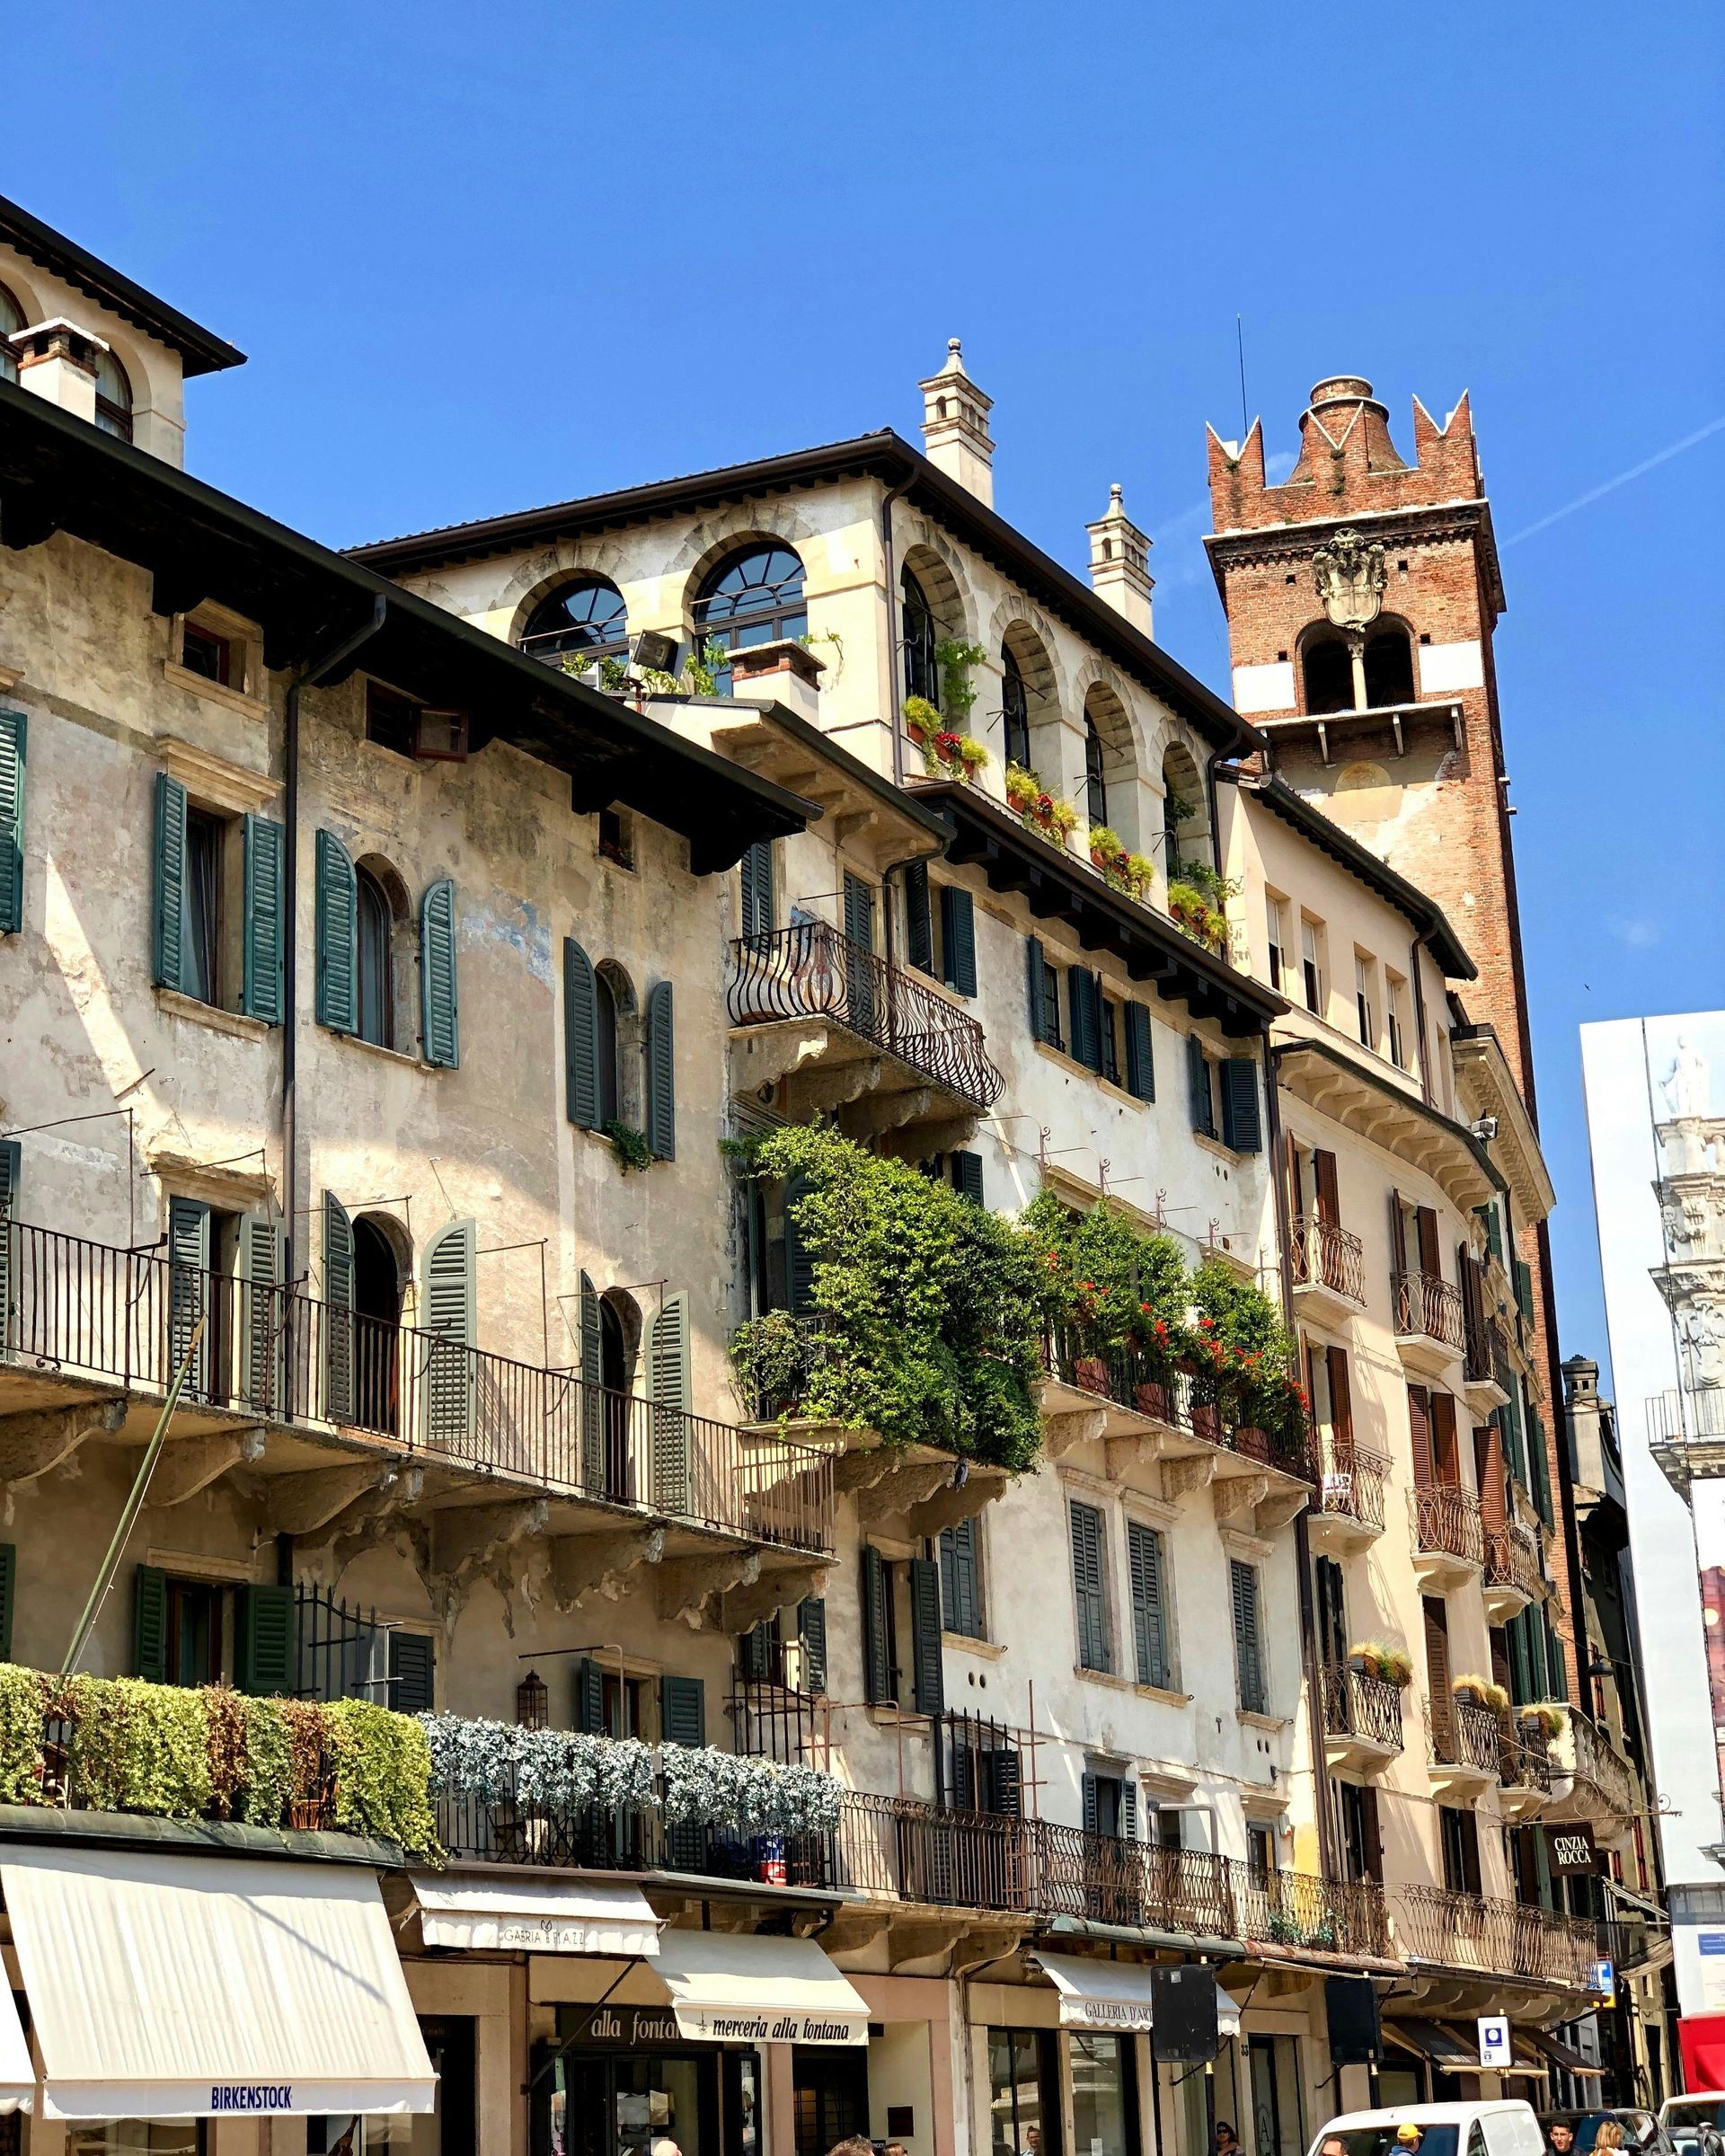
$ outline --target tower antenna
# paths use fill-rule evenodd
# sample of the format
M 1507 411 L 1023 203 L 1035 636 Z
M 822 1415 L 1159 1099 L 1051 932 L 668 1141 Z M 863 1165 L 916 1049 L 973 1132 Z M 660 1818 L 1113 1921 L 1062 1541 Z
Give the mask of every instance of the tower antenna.
M 1241 438 L 1243 445 L 1248 428 L 1247 403 L 1243 352 L 1243 335 L 1242 316 L 1236 312 L 1236 338 L 1242 413 Z

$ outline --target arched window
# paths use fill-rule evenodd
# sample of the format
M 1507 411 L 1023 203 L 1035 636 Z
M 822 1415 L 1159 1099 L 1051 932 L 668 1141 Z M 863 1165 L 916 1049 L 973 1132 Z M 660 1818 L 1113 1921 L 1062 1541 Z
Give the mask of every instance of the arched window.
M 566 653 L 579 654 L 585 662 L 606 656 L 626 657 L 628 638 L 625 602 L 615 585 L 603 579 L 589 576 L 557 588 L 540 600 L 530 614 L 521 638 L 521 649 L 529 655 L 555 661 Z
M 1029 691 L 1017 659 L 1010 645 L 1004 645 L 1002 651 L 1003 683 L 1002 686 L 1005 761 L 1028 768 L 1031 764 Z
M 13 383 L 17 381 L 16 354 L 4 340 L 25 326 L 25 318 L 21 305 L 8 288 L 0 284 L 0 379 Z
M 132 390 L 126 371 L 111 350 L 101 355 L 96 376 L 95 423 L 98 429 L 128 443 L 133 439 Z
M 398 1332 L 401 1318 L 402 1269 L 388 1231 L 371 1216 L 359 1214 L 352 1222 L 353 1304 L 356 1322 L 352 1330 L 356 1421 L 366 1429 L 392 1432 L 398 1428 Z
M 939 708 L 939 677 L 933 652 L 940 639 L 934 614 L 920 581 L 907 567 L 901 573 L 901 601 L 904 648 L 904 690 L 907 697 L 918 696 Z
M 1378 709 L 1411 703 L 1415 699 L 1411 643 L 1407 631 L 1398 623 L 1385 623 L 1376 631 L 1367 641 L 1363 658 L 1367 707 Z
M 1321 632 L 1307 640 L 1301 656 L 1306 714 L 1315 715 L 1349 711 L 1355 707 L 1351 658 L 1343 638 L 1332 632 Z
M 620 1100 L 619 1035 L 617 997 L 611 980 L 603 969 L 596 975 L 596 1009 L 597 1014 L 598 1121 L 601 1127 L 609 1122 L 619 1120 Z
M 713 641 L 730 649 L 801 637 L 807 632 L 808 620 L 803 594 L 804 568 L 794 552 L 774 543 L 760 542 L 739 550 L 720 562 L 704 581 L 693 610 L 697 644 Z M 729 672 L 725 669 L 716 684 L 720 694 L 729 694 Z
M 643 1060 L 643 1032 L 636 994 L 624 970 L 608 959 L 595 968 L 595 997 L 597 1125 L 615 1120 L 636 1129 L 643 1128 L 646 1119 Z
M 356 865 L 357 906 L 357 984 L 358 1038 L 383 1047 L 394 1047 L 394 983 L 391 950 L 394 915 L 390 898 L 380 879 L 365 865 Z
M 1085 715 L 1084 761 L 1087 818 L 1092 826 L 1105 826 L 1108 822 L 1106 778 L 1104 765 L 1104 745 L 1094 718 L 1087 711 Z

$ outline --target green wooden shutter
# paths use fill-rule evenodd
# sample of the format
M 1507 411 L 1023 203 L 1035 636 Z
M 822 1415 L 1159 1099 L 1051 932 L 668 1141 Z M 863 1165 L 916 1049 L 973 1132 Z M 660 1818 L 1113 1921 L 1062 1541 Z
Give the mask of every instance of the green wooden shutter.
M 449 1223 L 428 1243 L 422 1263 L 423 1301 L 420 1331 L 436 1337 L 417 1344 L 424 1351 L 424 1435 L 427 1445 L 446 1448 L 464 1448 L 473 1433 L 476 1392 L 473 1350 L 476 1335 L 476 1223 L 467 1218 Z
M 1095 976 L 1085 967 L 1073 966 L 1067 975 L 1070 1026 L 1069 1038 L 1071 1054 L 1075 1060 L 1100 1074 L 1102 1067 L 1100 1023 L 1100 998 Z
M 293 1590 L 288 1586 L 245 1584 L 236 1590 L 234 1618 L 235 1689 L 255 1696 L 287 1696 L 295 1691 L 295 1605 Z
M 574 1727 L 579 1734 L 606 1735 L 602 1667 L 595 1659 L 584 1657 L 577 1659 L 573 1674 L 572 1712 Z
M 944 1708 L 940 1568 L 933 1560 L 916 1557 L 908 1567 L 913 1650 L 914 1696 L 917 1712 L 937 1717 Z
M 168 1197 L 167 1245 L 170 1266 L 167 1313 L 169 1374 L 176 1374 L 189 1351 L 192 1352 L 183 1390 L 188 1399 L 208 1396 L 213 1342 L 208 1324 L 194 1351 L 191 1345 L 199 1321 L 209 1312 L 210 1209 L 208 1204 L 178 1197 Z
M 646 1137 L 650 1151 L 659 1159 L 671 1161 L 676 1157 L 676 1098 L 673 988 L 670 981 L 659 981 L 651 987 L 645 999 L 644 1016 L 646 1081 Z
M 907 959 L 911 967 L 928 975 L 933 972 L 933 951 L 929 884 L 925 862 L 914 862 L 905 870 L 904 880 Z
M 1501 1260 L 1503 1253 L 1500 1224 L 1498 1206 L 1494 1201 L 1489 1201 L 1474 1209 L 1484 1224 L 1489 1254 Z
M 1129 1002 L 1123 1006 L 1125 1040 L 1126 1089 L 1136 1099 L 1153 1102 L 1155 1098 L 1155 1085 L 1153 1039 L 1149 1012 L 1144 1005 Z
M 984 1203 L 983 1166 L 981 1154 L 968 1151 L 956 1151 L 946 1156 L 950 1164 L 952 1185 L 959 1194 L 979 1206 Z
M 1224 1143 L 1241 1153 L 1255 1153 L 1262 1151 L 1262 1129 L 1258 1082 L 1258 1065 L 1252 1057 L 1229 1057 L 1221 1064 Z
M 976 1520 L 969 1519 L 942 1530 L 939 1542 L 942 1602 L 942 1621 L 945 1630 L 967 1638 L 983 1637 Z
M 355 867 L 344 845 L 332 833 L 321 828 L 316 832 L 314 853 L 314 910 L 315 932 L 314 1015 L 317 1022 L 338 1033 L 351 1034 L 358 1029 L 358 890 Z
M 683 1515 L 692 1511 L 689 1414 L 692 1392 L 690 1367 L 689 1296 L 682 1292 L 667 1296 L 650 1326 L 649 1370 L 652 1413 L 651 1503 L 657 1511 Z
M 1026 939 L 1028 1014 L 1031 1037 L 1036 1042 L 1048 1041 L 1046 1014 L 1047 1008 L 1046 962 L 1043 948 L 1039 939 L 1033 936 Z
M 183 988 L 184 893 L 187 800 L 184 786 L 164 771 L 155 776 L 152 962 L 154 984 L 177 991 Z
M 1099 1828 L 1098 1778 L 1093 1772 L 1084 1772 L 1081 1778 L 1081 1816 L 1083 1832 L 1095 1835 Z
M 1122 1841 L 1134 1842 L 1137 1839 L 1137 1791 L 1136 1779 L 1129 1774 L 1120 1778 L 1119 1800 L 1119 1836 Z
M 323 1200 L 323 1366 L 325 1418 L 337 1423 L 351 1423 L 355 1418 L 355 1261 L 351 1218 L 333 1194 L 326 1190 Z
M 756 840 L 745 850 L 740 865 L 741 892 L 741 932 L 744 938 L 763 946 L 773 932 L 774 917 L 772 848 L 769 840 Z
M 581 1400 L 581 1480 L 585 1490 L 600 1495 L 606 1489 L 605 1396 L 601 1390 L 603 1365 L 603 1330 L 600 1298 L 589 1276 L 582 1270 L 579 1282 Z
M 975 997 L 978 992 L 973 899 L 969 890 L 951 884 L 941 887 L 942 932 L 943 976 L 947 985 L 961 996 Z
M 132 1674 L 148 1682 L 165 1683 L 168 1680 L 167 1576 L 161 1568 L 141 1564 L 135 1568 Z
M 798 1633 L 802 1650 L 801 1690 L 806 1693 L 818 1696 L 826 1694 L 827 1684 L 827 1653 L 825 1599 L 821 1596 L 809 1596 L 799 1603 L 797 1615 Z
M 565 939 L 563 948 L 564 1030 L 567 1119 L 579 1127 L 596 1130 L 598 1124 L 598 1032 L 597 981 L 591 960 L 581 946 L 572 939 Z
M 459 1061 L 458 1011 L 454 882 L 446 877 L 431 883 L 423 895 L 420 910 L 421 1051 L 425 1061 L 439 1067 L 457 1067 Z
M 1137 1522 L 1128 1523 L 1128 1560 L 1137 1677 L 1139 1683 L 1165 1687 L 1169 1682 L 1163 1590 L 1162 1538 L 1156 1531 Z
M 800 1172 L 788 1179 L 784 1190 L 784 1260 L 787 1303 L 791 1313 L 799 1317 L 811 1314 L 814 1310 L 814 1253 L 801 1232 L 798 1215 L 801 1202 L 810 1192 L 811 1185 Z
M 846 938 L 864 950 L 872 951 L 874 947 L 875 901 L 873 889 L 864 879 L 847 870 L 843 878 L 844 931 Z
M 409 1715 L 435 1710 L 435 1640 L 431 1635 L 393 1630 L 389 1637 L 389 1705 L 397 1711 Z
M 1230 1558 L 1230 1577 L 1236 1656 L 1236 1669 L 1240 1706 L 1247 1712 L 1266 1712 L 1266 1693 L 1260 1625 L 1259 1585 L 1256 1569 L 1248 1562 Z
M 17 932 L 23 925 L 24 849 L 23 843 L 27 720 L 24 713 L 0 710 L 0 933 Z
M 14 1225 L 22 1173 L 22 1148 L 18 1139 L 0 1139 L 0 1357 L 16 1345 L 21 1330 L 14 1309 L 14 1295 L 17 1291 L 19 1233 Z
M 1531 1269 L 1527 1263 L 1517 1258 L 1513 1260 L 1514 1290 L 1517 1308 L 1524 1321 L 1531 1326 L 1534 1316 Z
M 285 1230 L 281 1223 L 261 1215 L 243 1217 L 238 1224 L 237 1268 L 240 1285 L 239 1389 L 243 1404 L 264 1413 L 280 1413 L 285 1404 L 287 1308 L 285 1287 L 287 1256 Z
M 1105 1673 L 1110 1669 L 1102 1554 L 1102 1524 L 1101 1513 L 1094 1507 L 1075 1502 L 1069 1505 L 1069 1528 L 1080 1666 Z
M 770 1643 L 776 1636 L 776 1621 L 767 1618 L 739 1636 L 737 1645 L 738 1668 L 741 1679 L 747 1683 L 760 1683 L 767 1680 L 770 1666 Z
M 1208 1062 L 1199 1035 L 1190 1033 L 1187 1037 L 1187 1052 L 1191 1128 L 1195 1133 L 1214 1138 L 1216 1135 L 1214 1101 Z
M 888 1611 L 889 1581 L 885 1561 L 873 1544 L 864 1544 L 861 1552 L 860 1569 L 863 1646 L 865 1701 L 870 1704 L 891 1703 L 893 1696 Z
M 1530 1406 L 1527 1410 L 1526 1446 L 1533 1496 L 1539 1516 L 1548 1529 L 1555 1525 L 1549 1461 L 1543 1419 L 1536 1409 Z
M 706 1745 L 703 1681 L 696 1678 L 668 1674 L 660 1679 L 660 1704 L 663 1736 L 668 1743 L 697 1749 Z M 673 1870 L 699 1871 L 706 1867 L 710 1829 L 698 1823 L 681 1822 L 666 1826 L 665 1837 L 667 1865 Z
M 284 997 L 284 830 L 280 825 L 254 814 L 246 814 L 243 826 L 243 942 L 241 1011 L 273 1027 L 282 1022 Z
M 14 1610 L 16 1597 L 17 1554 L 15 1544 L 0 1544 L 0 1663 L 11 1662 Z

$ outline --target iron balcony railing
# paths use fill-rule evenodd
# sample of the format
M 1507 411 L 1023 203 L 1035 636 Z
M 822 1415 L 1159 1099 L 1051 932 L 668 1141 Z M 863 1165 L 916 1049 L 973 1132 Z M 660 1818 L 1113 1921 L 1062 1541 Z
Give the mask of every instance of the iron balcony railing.
M 1572 1750 L 1574 1778 L 1590 1784 L 1609 1811 L 1625 1818 L 1632 1816 L 1637 1808 L 1632 1773 L 1608 1736 L 1587 1714 L 1569 1706 L 1564 1710 L 1569 1749 Z
M 1420 1271 L 1398 1271 L 1391 1275 L 1396 1332 L 1399 1338 L 1431 1339 L 1458 1352 L 1464 1346 L 1463 1299 L 1459 1289 L 1435 1275 Z
M 1358 1304 L 1365 1301 L 1363 1242 L 1358 1235 L 1315 1214 L 1297 1215 L 1289 1222 L 1289 1249 L 1293 1284 L 1296 1286 L 1321 1286 Z
M 727 1008 L 731 1025 L 740 1027 L 802 1019 L 823 1019 L 835 1023 L 981 1111 L 990 1107 L 1003 1090 L 1004 1077 L 986 1055 L 982 1027 L 933 990 L 826 923 L 812 922 L 733 940 Z
M 1546 1911 L 1536 1905 L 1488 1898 L 1435 1886 L 1407 1885 L 1388 1889 L 1396 1940 L 1404 1956 L 1451 1969 L 1497 1977 L 1510 1976 L 1585 1992 L 1595 1955 L 1594 1927 L 1586 1921 Z
M 1350 1958 L 1364 1957 L 1385 1960 L 1394 1954 L 1383 1889 L 1373 1880 L 1331 1880 L 1311 1874 L 1263 1868 L 1231 1859 L 1229 1868 L 1238 1937 L 1251 1948 L 1278 1947 Z
M 1478 1494 L 1453 1484 L 1431 1484 L 1417 1487 L 1410 1494 L 1416 1550 L 1423 1555 L 1446 1555 L 1477 1565 L 1483 1565 L 1485 1551 L 1483 1524 Z
M 1712 1443 L 1725 1440 L 1725 1390 L 1712 1388 L 1682 1392 L 1671 1388 L 1649 1397 L 1646 1403 L 1647 1435 L 1650 1445 L 1658 1448 L 1687 1443 Z
M 1477 1315 L 1464 1307 L 1464 1379 L 1470 1384 L 1493 1383 L 1508 1393 L 1511 1389 L 1507 1336 L 1500 1320 L 1494 1314 Z
M 1324 1725 L 1326 1735 L 1365 1741 L 1391 1753 L 1401 1753 L 1404 1745 L 1402 1689 L 1346 1666 L 1330 1665 L 1322 1669 Z
M 1517 1522 L 1508 1522 L 1484 1529 L 1484 1566 L 1482 1577 L 1485 1586 L 1511 1589 L 1535 1600 L 1543 1586 L 1538 1541 L 1530 1528 Z
M 1307 1481 L 1314 1480 L 1315 1466 L 1309 1431 L 1299 1428 L 1263 1429 L 1243 1419 L 1243 1406 L 1230 1397 L 1226 1381 L 1169 1367 L 1137 1349 L 1103 1346 L 1084 1327 L 1057 1325 L 1045 1329 L 1041 1355 L 1046 1375 L 1075 1391 L 1085 1392 L 1222 1448 L 1233 1451 Z
M 1384 1497 L 1390 1462 L 1387 1457 L 1358 1446 L 1351 1441 L 1325 1433 L 1319 1446 L 1319 1514 L 1349 1518 L 1366 1527 L 1381 1532 L 1385 1524 Z
M 1429 1735 L 1433 1763 L 1471 1769 L 1482 1774 L 1496 1775 L 1499 1766 L 1499 1718 L 1493 1709 L 1454 1694 L 1447 1701 L 1433 1700 L 1429 1712 Z
M 1549 1794 L 1553 1781 L 1548 1739 L 1536 1727 L 1520 1723 L 1506 1716 L 1499 1721 L 1499 1780 L 1500 1789 Z
M 193 1354 L 182 1400 L 285 1427 L 354 1430 L 419 1456 L 516 1477 L 547 1489 L 679 1517 L 756 1540 L 819 1551 L 829 1548 L 834 1502 L 831 1458 L 818 1449 L 771 1433 L 756 1433 L 587 1383 L 569 1370 L 544 1368 L 467 1346 L 434 1331 L 385 1323 L 296 1291 L 16 1223 L 6 1229 L 0 1361 L 162 1396 L 190 1350 Z

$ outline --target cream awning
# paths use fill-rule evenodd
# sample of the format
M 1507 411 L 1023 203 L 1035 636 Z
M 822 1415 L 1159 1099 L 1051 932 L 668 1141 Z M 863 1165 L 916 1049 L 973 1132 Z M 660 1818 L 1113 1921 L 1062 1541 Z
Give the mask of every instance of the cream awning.
M 10 1985 L 0 1975 L 0 2113 L 33 2110 L 35 2082 L 34 2067 Z
M 862 1997 L 813 1940 L 785 1937 L 670 1930 L 660 1933 L 658 1956 L 648 1966 L 668 1993 L 680 2034 L 686 2038 L 754 2043 L 866 2045 L 869 2009 Z
M 93 1848 L 14 1846 L 0 1853 L 0 1881 L 42 2061 L 46 2116 L 61 2119 L 220 2116 L 243 2114 L 431 2112 L 437 2083 L 411 2004 L 375 1872 L 344 1866 Z
M 657 1956 L 660 1923 L 639 1887 L 621 1882 L 578 1882 L 526 1875 L 518 1878 L 458 1872 L 411 1875 L 426 1947 L 493 1949 L 635 1957 Z
M 1058 1995 L 1059 2020 L 1063 2027 L 1146 2032 L 1153 2027 L 1153 1965 L 1123 1963 L 1056 1954 L 1038 1948 L 1031 1957 L 1052 1980 Z M 1224 2037 L 1240 2035 L 1241 2009 L 1217 1983 L 1216 1989 L 1218 2034 Z

